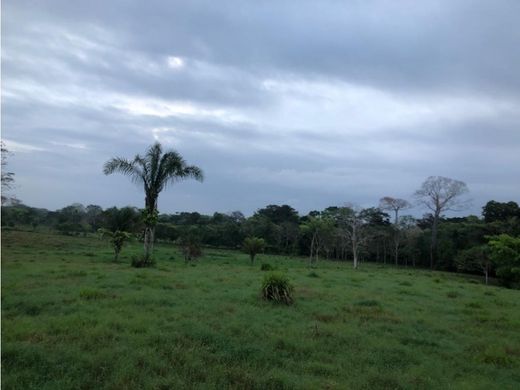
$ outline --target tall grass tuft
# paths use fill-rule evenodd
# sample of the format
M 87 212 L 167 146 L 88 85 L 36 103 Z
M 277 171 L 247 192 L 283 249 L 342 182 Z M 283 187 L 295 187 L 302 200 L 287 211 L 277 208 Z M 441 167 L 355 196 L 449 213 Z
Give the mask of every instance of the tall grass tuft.
M 278 273 L 271 273 L 266 275 L 263 281 L 262 286 L 262 296 L 264 300 L 266 300 L 279 303 L 283 303 L 289 305 L 293 303 L 292 293 L 293 291 L 293 287 L 290 283 L 288 279 L 285 275 Z

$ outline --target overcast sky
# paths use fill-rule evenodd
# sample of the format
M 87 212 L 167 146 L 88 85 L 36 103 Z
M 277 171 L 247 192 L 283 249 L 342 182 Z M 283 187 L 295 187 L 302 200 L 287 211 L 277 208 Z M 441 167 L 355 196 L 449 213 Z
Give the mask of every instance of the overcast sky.
M 520 201 L 520 0 L 374 1 L 134 1 L 43 1 L 3 0 L 2 5 L 2 136 L 13 153 L 8 166 L 16 175 L 16 196 L 28 205 L 55 209 L 74 203 L 143 207 L 143 190 L 122 176 L 103 176 L 102 164 L 112 156 L 134 157 L 156 140 L 179 151 L 189 163 L 199 165 L 207 175 L 204 183 L 186 182 L 177 184 L 159 195 L 160 212 L 193 211 L 205 212 L 240 210 L 248 214 L 268 204 L 289 204 L 302 212 L 350 202 L 374 207 L 382 196 L 410 198 L 428 175 L 446 176 L 467 182 L 474 205 L 465 213 L 479 214 L 483 204 L 490 199 Z

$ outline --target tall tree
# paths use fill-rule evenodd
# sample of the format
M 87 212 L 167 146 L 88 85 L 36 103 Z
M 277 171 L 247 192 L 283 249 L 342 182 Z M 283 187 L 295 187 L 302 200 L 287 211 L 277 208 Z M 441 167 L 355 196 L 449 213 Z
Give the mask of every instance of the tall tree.
M 344 234 L 350 243 L 353 257 L 353 267 L 357 269 L 359 262 L 359 255 L 361 247 L 365 244 L 368 238 L 368 230 L 367 228 L 369 219 L 372 217 L 372 210 L 362 210 L 349 204 L 347 206 L 341 208 L 340 226 L 343 230 Z
M 394 211 L 393 241 L 394 245 L 394 257 L 395 265 L 398 265 L 399 251 L 400 244 L 401 240 L 401 230 L 399 226 L 399 211 L 408 209 L 412 207 L 412 206 L 407 200 L 398 198 L 388 197 L 388 196 L 380 199 L 379 207 L 383 210 L 388 211 Z
M 431 210 L 433 214 L 432 233 L 430 249 L 430 268 L 435 268 L 437 244 L 438 226 L 441 213 L 448 211 L 459 211 L 465 208 L 469 201 L 460 197 L 467 193 L 468 189 L 466 183 L 461 181 L 439 176 L 429 176 L 423 183 L 420 189 L 417 190 L 414 195 L 419 203 Z
M 173 150 L 169 150 L 164 153 L 160 143 L 154 143 L 146 152 L 143 156 L 137 155 L 131 160 L 119 157 L 113 158 L 106 162 L 104 166 L 104 173 L 107 175 L 118 172 L 128 176 L 136 183 L 143 185 L 145 194 L 145 209 L 144 222 L 145 226 L 144 245 L 144 263 L 151 264 L 155 231 L 158 215 L 157 204 L 159 193 L 168 185 L 187 178 L 193 178 L 199 181 L 203 181 L 203 172 L 199 167 L 187 165 L 185 161 L 179 153 Z
M 393 211 L 395 216 L 394 220 L 394 224 L 397 225 L 399 219 L 398 214 L 400 210 L 405 210 L 410 208 L 413 206 L 407 200 L 398 198 L 388 197 L 388 196 L 380 199 L 379 208 L 385 211 Z
M 4 195 L 8 191 L 12 189 L 14 182 L 14 173 L 6 171 L 7 163 L 7 157 L 10 153 L 6 147 L 3 141 L 0 142 L 1 154 L 1 189 L 2 193 L 1 198 L 2 205 L 12 199 Z
M 301 225 L 302 234 L 307 234 L 310 238 L 310 251 L 309 262 L 311 266 L 315 265 L 318 261 L 319 253 L 330 235 L 333 234 L 334 226 L 333 221 L 327 217 L 315 217 L 311 216 L 305 223 Z

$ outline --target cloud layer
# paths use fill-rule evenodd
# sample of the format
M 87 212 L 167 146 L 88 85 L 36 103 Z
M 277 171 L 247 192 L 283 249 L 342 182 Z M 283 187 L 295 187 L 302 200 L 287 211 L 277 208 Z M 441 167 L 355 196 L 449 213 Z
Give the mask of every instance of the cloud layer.
M 520 3 L 516 1 L 444 1 L 260 2 L 224 1 L 157 2 L 95 1 L 88 2 L 4 0 L 2 22 L 2 137 L 15 154 L 10 159 L 10 169 L 16 173 L 18 197 L 30 205 L 57 208 L 76 201 L 110 206 L 142 203 L 142 192 L 124 177 L 103 177 L 102 164 L 113 155 L 134 156 L 156 140 L 181 152 L 189 162 L 203 167 L 207 178 L 204 184 L 184 182 L 160 195 L 161 212 L 196 210 L 203 212 L 239 210 L 249 213 L 269 203 L 289 203 L 303 212 L 349 201 L 370 207 L 384 195 L 408 198 L 428 175 L 442 175 L 466 181 L 474 201 L 470 212 L 477 213 L 487 200 L 520 200 L 520 55 Z

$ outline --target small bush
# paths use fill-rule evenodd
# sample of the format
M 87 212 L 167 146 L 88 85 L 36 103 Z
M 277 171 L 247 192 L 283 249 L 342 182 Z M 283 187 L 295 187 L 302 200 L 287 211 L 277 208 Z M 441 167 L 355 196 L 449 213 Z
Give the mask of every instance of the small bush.
M 267 263 L 262 263 L 260 269 L 262 271 L 270 271 L 274 270 L 274 268 L 271 264 Z
M 288 279 L 285 275 L 277 273 L 271 273 L 266 275 L 263 281 L 262 286 L 262 298 L 265 300 L 271 301 L 279 303 L 283 303 L 288 305 L 293 303 L 293 300 L 292 296 L 293 288 Z
M 319 278 L 319 276 L 316 272 L 312 271 L 306 276 L 314 278 Z

